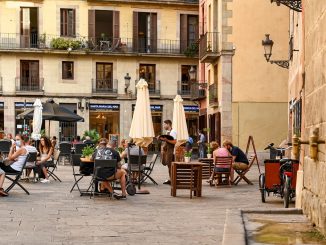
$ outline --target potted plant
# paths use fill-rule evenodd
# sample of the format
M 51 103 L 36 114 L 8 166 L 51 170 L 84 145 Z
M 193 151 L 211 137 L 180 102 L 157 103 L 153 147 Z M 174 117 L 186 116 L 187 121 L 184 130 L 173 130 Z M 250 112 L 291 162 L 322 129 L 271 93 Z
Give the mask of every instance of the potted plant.
M 87 146 L 82 149 L 82 155 L 85 157 L 83 158 L 89 159 L 91 158 L 94 152 L 95 151 L 93 147 L 89 146 Z
M 189 163 L 191 159 L 192 155 L 192 153 L 190 152 L 185 152 L 184 157 L 186 163 Z
M 41 34 L 38 41 L 39 41 L 39 48 L 46 48 L 46 33 L 42 33 L 44 34 Z
M 210 145 L 208 143 L 207 152 L 207 158 L 212 158 L 212 153 Z
M 100 136 L 98 132 L 94 129 L 90 130 L 86 130 L 83 135 L 82 139 L 84 140 L 87 137 L 85 136 L 89 136 L 93 142 L 94 144 L 98 144 L 97 143 L 100 138 Z

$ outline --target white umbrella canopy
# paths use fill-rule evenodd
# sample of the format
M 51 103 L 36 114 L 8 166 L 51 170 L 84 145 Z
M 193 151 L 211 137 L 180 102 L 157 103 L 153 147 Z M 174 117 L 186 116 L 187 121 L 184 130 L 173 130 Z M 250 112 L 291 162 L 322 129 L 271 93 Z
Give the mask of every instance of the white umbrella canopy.
M 148 86 L 147 82 L 143 79 L 140 79 L 136 86 L 137 90 L 137 98 L 132 121 L 129 135 L 133 140 L 136 145 L 142 147 L 146 147 L 153 142 L 153 137 L 155 137 L 154 132 L 151 112 L 149 95 Z
M 35 140 L 39 140 L 41 136 L 40 131 L 41 133 L 42 121 L 42 111 L 43 109 L 42 104 L 40 99 L 36 99 L 33 105 L 34 106 L 33 119 L 33 129 L 32 138 Z
M 177 141 L 176 146 L 178 146 L 188 141 L 189 137 L 187 125 L 186 120 L 185 113 L 183 105 L 183 100 L 180 95 L 176 95 L 174 102 L 173 117 L 172 128 L 176 131 L 177 135 Z

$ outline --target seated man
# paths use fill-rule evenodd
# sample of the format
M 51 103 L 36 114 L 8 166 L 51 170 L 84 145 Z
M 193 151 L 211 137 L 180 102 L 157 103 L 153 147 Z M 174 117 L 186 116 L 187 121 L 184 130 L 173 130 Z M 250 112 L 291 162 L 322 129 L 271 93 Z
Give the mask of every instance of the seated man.
M 115 172 L 116 171 L 112 168 L 104 168 L 99 171 L 99 177 L 105 179 L 107 179 L 108 181 L 104 181 L 101 186 L 101 191 L 103 191 L 107 189 L 111 194 L 112 192 L 113 197 L 117 199 L 126 199 L 126 180 L 125 171 L 119 169 Z M 103 160 L 116 159 L 118 163 L 122 160 L 121 159 L 119 153 L 113 149 L 107 147 L 107 143 L 108 143 L 107 139 L 103 138 L 99 140 L 99 144 L 97 149 L 93 155 L 93 159 L 99 159 Z M 114 180 L 114 179 L 118 179 L 120 182 L 122 193 L 122 195 L 113 192 L 113 189 L 109 182 L 109 180 Z
M 234 170 L 245 170 L 248 168 L 249 162 L 245 154 L 239 147 L 233 146 L 233 144 L 229 141 L 225 141 L 223 144 L 226 148 L 231 154 L 233 158 L 233 162 L 232 167 Z
M 0 196 L 8 196 L 8 193 L 5 192 L 3 188 L 3 184 L 5 179 L 5 174 L 6 172 L 11 173 L 19 173 L 22 169 L 28 154 L 28 150 L 25 146 L 25 142 L 23 141 L 27 139 L 27 138 L 22 141 L 20 140 L 15 140 L 10 149 L 8 157 L 8 160 L 14 162 L 8 166 L 7 167 L 4 163 L 0 163 Z M 21 147 L 17 150 L 15 149 L 18 144 Z

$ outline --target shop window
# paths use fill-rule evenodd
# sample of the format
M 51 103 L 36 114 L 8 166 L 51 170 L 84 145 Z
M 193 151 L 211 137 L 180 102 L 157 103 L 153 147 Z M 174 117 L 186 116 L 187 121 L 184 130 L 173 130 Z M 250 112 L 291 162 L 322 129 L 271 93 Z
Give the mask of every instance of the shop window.
M 111 134 L 119 134 L 119 127 L 120 121 L 119 119 L 120 115 L 119 111 L 93 111 L 91 112 L 90 113 L 90 129 L 95 129 L 100 135 L 100 137 L 103 137 L 109 139 Z
M 61 36 L 74 37 L 76 34 L 76 22 L 75 9 L 60 9 L 60 34 Z
M 74 78 L 74 62 L 68 61 L 63 61 L 62 64 L 62 79 L 68 79 L 73 80 Z

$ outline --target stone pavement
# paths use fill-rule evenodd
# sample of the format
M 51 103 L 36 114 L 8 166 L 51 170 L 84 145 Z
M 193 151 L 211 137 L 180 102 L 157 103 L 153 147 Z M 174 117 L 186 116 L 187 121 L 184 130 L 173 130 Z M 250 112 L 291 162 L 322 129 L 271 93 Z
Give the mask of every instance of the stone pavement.
M 238 186 L 230 188 L 220 188 L 210 187 L 204 180 L 203 185 L 203 197 L 189 199 L 189 192 L 185 190 L 178 191 L 176 198 L 170 197 L 170 186 L 160 184 L 165 180 L 167 170 L 159 162 L 154 169 L 153 175 L 160 185 L 156 187 L 150 183 L 146 184 L 146 189 L 150 190 L 151 195 L 142 195 L 128 196 L 127 200 L 111 200 L 106 197 L 96 197 L 92 199 L 86 196 L 80 197 L 76 191 L 69 193 L 73 180 L 71 166 L 59 166 L 57 173 L 63 181 L 62 183 L 53 181 L 49 184 L 33 183 L 24 183 L 30 192 L 30 197 L 16 187 L 10 192 L 10 196 L 6 198 L 0 198 L 0 244 L 121 244 L 220 244 L 222 240 L 226 210 L 232 208 L 264 208 L 269 209 L 275 207 L 281 208 L 283 204 L 280 198 L 269 197 L 266 204 L 261 204 L 258 186 L 258 171 L 255 165 L 248 174 L 249 179 L 253 180 L 254 185 L 250 186 L 242 181 Z M 89 182 L 89 178 L 82 183 L 85 187 Z M 4 182 L 6 187 L 9 182 Z

